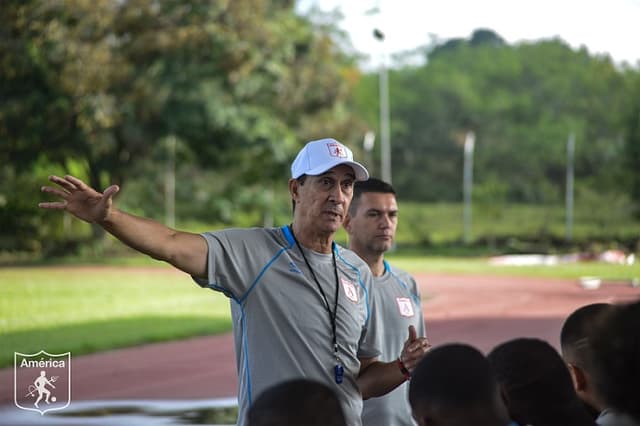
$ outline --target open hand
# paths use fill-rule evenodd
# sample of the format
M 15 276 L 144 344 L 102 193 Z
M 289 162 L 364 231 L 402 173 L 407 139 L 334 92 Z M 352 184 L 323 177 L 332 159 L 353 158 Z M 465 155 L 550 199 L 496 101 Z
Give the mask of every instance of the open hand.
M 102 193 L 98 192 L 79 179 L 67 174 L 64 178 L 53 176 L 49 176 L 49 181 L 57 185 L 56 187 L 48 186 L 43 186 L 40 191 L 61 197 L 62 201 L 38 203 L 39 207 L 46 209 L 52 209 L 65 210 L 82 220 L 91 223 L 101 223 L 107 219 L 112 209 L 112 198 L 119 190 L 118 185 L 111 185 Z

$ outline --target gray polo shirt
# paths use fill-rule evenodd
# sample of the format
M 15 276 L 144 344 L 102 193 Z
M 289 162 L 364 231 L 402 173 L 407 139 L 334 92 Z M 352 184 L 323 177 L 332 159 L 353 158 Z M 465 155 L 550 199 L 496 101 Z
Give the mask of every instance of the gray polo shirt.
M 380 361 L 388 362 L 396 360 L 399 356 L 408 337 L 408 325 L 413 325 L 416 329 L 418 337 L 425 336 L 425 329 L 419 291 L 415 280 L 407 273 L 391 266 L 385 261 L 385 273 L 379 277 L 375 277 L 372 290 L 376 303 L 375 307 L 371 314 L 371 326 L 376 336 L 382 339 L 379 346 L 383 353 L 378 357 Z M 411 410 L 408 400 L 408 381 L 391 392 L 381 397 L 371 398 L 365 401 L 362 417 L 364 426 L 410 426 L 415 425 L 411 415 Z
M 333 244 L 339 279 L 339 300 L 336 324 L 339 353 L 344 369 L 344 382 L 336 385 L 334 373 L 335 360 L 332 342 L 332 326 L 325 302 L 288 227 L 274 228 L 232 229 L 202 234 L 208 243 L 208 279 L 196 280 L 201 286 L 222 292 L 230 298 L 239 382 L 238 396 L 239 406 L 239 425 L 245 425 L 247 411 L 252 401 L 265 389 L 279 382 L 294 378 L 304 377 L 317 380 L 334 388 L 342 402 L 348 425 L 361 425 L 362 400 L 356 381 L 360 366 L 358 357 L 367 358 L 379 356 L 376 346 L 377 338 L 367 327 L 370 310 L 375 304 L 370 294 L 372 276 L 368 267 L 354 252 Z M 336 284 L 332 255 L 319 253 L 305 249 L 305 254 L 333 310 Z
M 625 413 L 621 413 L 611 409 L 604 409 L 599 415 L 596 420 L 596 424 L 600 426 L 640 426 L 640 421 L 634 419 L 629 415 Z

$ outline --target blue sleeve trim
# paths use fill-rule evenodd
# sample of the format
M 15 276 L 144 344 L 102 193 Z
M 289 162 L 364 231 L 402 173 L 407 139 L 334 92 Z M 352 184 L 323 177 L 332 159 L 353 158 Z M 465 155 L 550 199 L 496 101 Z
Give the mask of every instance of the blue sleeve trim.
M 206 285 L 206 288 L 223 293 L 225 296 L 237 302 L 238 300 L 228 289 L 215 283 L 210 283 Z
M 283 246 L 274 256 L 263 268 L 244 294 L 243 296 L 238 299 L 238 303 L 243 303 L 257 284 L 261 279 L 262 277 L 271 266 L 278 258 L 278 257 L 289 248 Z
M 384 263 L 385 265 L 385 270 L 389 272 L 394 279 L 407 291 L 415 303 L 419 306 L 420 306 L 420 300 L 418 296 L 412 292 L 408 285 L 399 276 L 393 272 L 389 264 L 388 264 L 385 259 Z
M 240 303 L 241 314 L 242 320 L 241 319 L 242 329 L 242 346 L 244 354 L 245 366 L 246 378 L 247 398 L 249 408 L 252 403 L 252 388 L 250 367 L 248 346 L 246 324 L 246 316 L 242 304 Z
M 282 226 L 281 229 L 285 238 L 289 245 L 280 249 L 268 263 L 263 268 L 249 288 L 241 298 L 238 299 L 232 298 L 238 304 L 241 311 L 242 349 L 244 356 L 244 369 L 246 376 L 246 395 L 248 403 L 247 407 L 251 406 L 253 397 L 250 364 L 250 352 L 248 348 L 248 342 L 247 337 L 248 333 L 247 328 L 246 316 L 243 303 L 270 267 L 278 258 L 281 254 L 292 247 L 295 242 L 288 226 Z
M 289 246 L 281 248 L 267 264 L 263 268 L 244 294 L 244 295 L 237 300 L 238 303 L 243 303 L 246 299 L 250 293 L 260 280 L 265 273 L 278 258 L 283 252 L 291 248 L 295 242 L 291 233 L 289 226 L 284 226 L 280 227 L 286 240 L 289 244 Z
M 294 246 L 295 242 L 295 240 L 292 233 L 290 227 L 287 225 L 285 225 L 280 228 L 283 233 L 284 236 L 289 245 L 288 248 L 290 248 Z

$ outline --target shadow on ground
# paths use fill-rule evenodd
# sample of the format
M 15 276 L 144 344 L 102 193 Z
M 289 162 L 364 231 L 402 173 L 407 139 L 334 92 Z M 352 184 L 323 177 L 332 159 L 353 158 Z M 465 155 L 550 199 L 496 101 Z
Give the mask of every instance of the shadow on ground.
M 235 425 L 237 417 L 237 402 L 235 398 L 210 400 L 175 401 L 159 400 L 155 401 L 145 400 L 117 401 L 96 401 L 76 402 L 59 411 L 49 411 L 42 415 L 38 412 L 21 410 L 15 406 L 0 406 L 0 426 L 102 426 L 121 425 L 140 426 L 163 425 Z

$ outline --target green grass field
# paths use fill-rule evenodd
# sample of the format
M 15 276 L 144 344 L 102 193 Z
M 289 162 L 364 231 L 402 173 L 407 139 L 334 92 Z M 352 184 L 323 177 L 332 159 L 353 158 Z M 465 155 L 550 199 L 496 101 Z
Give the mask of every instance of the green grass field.
M 127 267 L 57 267 L 0 268 L 0 367 L 12 365 L 14 352 L 33 353 L 43 349 L 51 353 L 71 352 L 76 355 L 151 342 L 219 333 L 231 329 L 228 299 L 219 293 L 198 287 L 186 274 L 165 266 L 139 268 Z
M 523 276 L 547 278 L 555 278 L 576 279 L 586 276 L 596 276 L 608 280 L 629 280 L 635 277 L 640 278 L 640 262 L 629 265 L 608 264 L 601 262 L 586 262 L 561 264 L 550 266 L 496 266 L 489 263 L 488 258 L 483 257 L 465 258 L 437 257 L 425 257 L 421 256 L 396 254 L 392 254 L 385 256 L 393 264 L 412 273 L 448 273 L 478 275 Z
M 113 266 L 61 266 L 0 268 L 0 368 L 12 365 L 14 352 L 31 353 L 43 350 L 53 353 L 71 352 L 76 355 L 152 342 L 220 333 L 231 329 L 228 299 L 219 293 L 200 288 L 185 274 L 144 257 L 137 257 Z M 523 267 L 492 266 L 483 258 L 430 258 L 392 253 L 387 258 L 396 265 L 413 273 L 449 273 L 576 278 L 587 275 L 613 279 L 627 280 L 631 277 L 640 277 L 640 264 L 628 265 L 611 265 L 599 263 L 586 263 L 551 266 Z
M 501 203 L 497 202 L 492 204 L 475 203 L 473 209 L 470 238 L 472 243 L 478 244 L 480 239 L 490 245 L 492 240 L 498 241 L 505 240 L 510 243 L 502 242 L 498 248 L 512 252 L 523 250 L 529 252 L 533 249 L 554 249 L 553 245 L 548 243 L 550 239 L 564 240 L 566 233 L 565 206 L 557 205 L 528 205 Z M 463 205 L 459 203 L 418 203 L 406 202 L 400 204 L 400 221 L 396 240 L 407 246 L 418 246 L 427 243 L 436 245 L 461 241 L 463 236 Z M 576 206 L 572 231 L 574 244 L 590 245 L 598 241 L 609 242 L 635 240 L 640 233 L 640 221 L 632 219 L 628 202 L 614 197 L 595 200 L 582 199 Z M 536 242 L 538 247 L 523 246 L 524 241 Z M 573 244 L 566 243 L 568 248 Z

